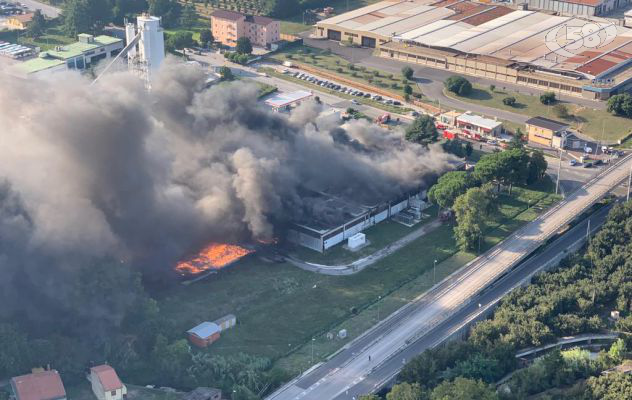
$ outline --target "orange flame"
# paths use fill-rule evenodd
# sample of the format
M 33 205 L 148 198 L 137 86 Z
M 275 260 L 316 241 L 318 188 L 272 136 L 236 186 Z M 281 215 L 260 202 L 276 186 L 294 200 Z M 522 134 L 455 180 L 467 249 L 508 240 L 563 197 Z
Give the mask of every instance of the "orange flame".
M 217 243 L 212 243 L 207 246 L 194 257 L 186 261 L 179 262 L 176 267 L 176 271 L 184 275 L 194 275 L 212 269 L 220 269 L 232 263 L 253 252 L 254 251 L 236 245 Z

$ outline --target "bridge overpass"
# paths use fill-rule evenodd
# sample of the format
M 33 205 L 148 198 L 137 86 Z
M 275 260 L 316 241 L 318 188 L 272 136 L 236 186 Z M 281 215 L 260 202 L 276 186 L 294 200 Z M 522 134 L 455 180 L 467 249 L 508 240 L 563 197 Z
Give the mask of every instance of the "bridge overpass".
M 568 246 L 572 246 L 585 237 L 586 226 L 578 227 L 548 248 L 547 253 L 532 258 L 518 266 L 522 261 L 566 225 L 593 205 L 619 184 L 627 179 L 632 167 L 632 155 L 628 155 L 603 171 L 589 182 L 543 214 L 517 231 L 509 237 L 438 284 L 429 291 L 393 314 L 369 331 L 349 344 L 328 361 L 316 366 L 270 395 L 267 400 L 319 400 L 323 399 L 354 400 L 359 395 L 377 390 L 396 375 L 406 361 L 427 348 L 436 346 L 497 303 L 500 298 L 513 288 L 523 283 L 553 257 L 558 257 Z M 605 212 L 601 212 L 592 225 L 593 229 L 605 220 Z M 493 282 L 493 290 L 487 290 Z

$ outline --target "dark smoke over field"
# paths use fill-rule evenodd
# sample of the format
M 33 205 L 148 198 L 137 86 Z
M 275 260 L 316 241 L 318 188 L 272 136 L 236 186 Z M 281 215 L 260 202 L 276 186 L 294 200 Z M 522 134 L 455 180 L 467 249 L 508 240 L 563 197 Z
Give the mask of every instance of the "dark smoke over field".
M 343 127 L 333 117 L 319 116 L 321 110 L 316 103 L 304 104 L 289 117 L 273 113 L 257 102 L 256 86 L 237 83 L 201 91 L 205 76 L 194 67 L 166 66 L 149 94 L 135 77 L 125 74 L 107 76 L 94 86 L 76 75 L 57 76 L 54 81 L 17 80 L 0 73 L 0 287 L 0 301 L 14 305 L 25 293 L 50 307 L 64 302 L 63 281 L 72 275 L 73 266 L 109 259 L 147 268 L 171 268 L 178 259 L 211 241 L 244 241 L 274 237 L 275 228 L 307 211 L 296 192 L 301 185 L 343 194 L 367 202 L 385 199 L 419 186 L 426 177 L 445 169 L 448 156 L 436 148 L 430 151 L 403 141 L 401 133 L 386 132 L 363 121 Z M 11 305 L 0 310 L 11 314 Z

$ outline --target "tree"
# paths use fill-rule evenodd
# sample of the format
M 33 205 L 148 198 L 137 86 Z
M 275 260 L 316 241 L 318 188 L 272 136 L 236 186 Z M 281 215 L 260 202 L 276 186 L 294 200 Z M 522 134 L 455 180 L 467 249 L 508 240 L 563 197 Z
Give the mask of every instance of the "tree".
M 149 8 L 149 14 L 157 16 L 162 17 L 162 21 L 165 27 L 170 28 L 175 27 L 180 19 L 181 10 L 181 6 L 177 0 L 148 0 Z
M 172 50 L 179 50 L 184 48 L 193 46 L 194 41 L 193 40 L 191 32 L 183 31 L 178 31 L 173 34 L 170 34 L 167 38 L 165 45 L 167 49 Z
M 587 387 L 585 399 L 589 400 L 611 400 L 632 399 L 632 375 L 628 375 L 616 372 L 596 377 L 592 377 L 587 380 Z
M 511 107 L 515 106 L 516 102 L 516 98 L 512 96 L 508 96 L 508 97 L 503 98 L 503 104 Z
M 494 93 L 492 92 L 494 92 L 496 87 L 494 87 L 496 86 L 492 84 L 488 86 L 490 87 L 489 88 L 490 92 Z
M 550 105 L 556 102 L 556 96 L 554 92 L 546 92 L 541 95 L 540 96 L 540 102 L 545 105 Z
M 167 340 L 164 336 L 160 335 L 156 338 L 156 343 L 150 355 L 156 374 L 156 379 L 168 385 L 172 385 L 179 382 L 181 377 L 187 373 L 187 368 L 191 363 L 192 359 L 188 343 L 184 338 L 169 344 Z
M 496 400 L 498 397 L 494 390 L 489 386 L 481 381 L 473 380 L 459 377 L 451 381 L 444 381 L 432 391 L 430 398 L 432 400 Z
M 568 108 L 563 104 L 555 104 L 557 105 L 553 106 L 553 111 L 557 117 L 561 118 L 568 118 L 569 116 Z
M 431 187 L 428 192 L 428 197 L 431 202 L 442 208 L 451 208 L 456 198 L 463 194 L 471 187 L 478 184 L 472 175 L 464 171 L 450 171 L 441 176 L 438 180 L 436 184 Z
M 33 14 L 32 20 L 29 23 L 27 27 L 27 35 L 30 37 L 38 38 L 45 32 L 46 28 L 46 20 L 43 15 L 38 8 Z
M 382 399 L 378 396 L 374 394 L 370 394 L 366 395 L 360 395 L 358 398 L 358 400 L 380 400 Z
M 607 106 L 607 111 L 615 115 L 628 117 L 632 119 L 632 96 L 628 93 L 621 94 L 615 95 L 608 99 Z
M 473 250 L 481 237 L 485 226 L 485 222 L 493 212 L 497 206 L 495 196 L 490 185 L 485 185 L 481 188 L 476 187 L 468 189 L 465 193 L 456 198 L 453 207 L 457 221 L 457 225 L 454 230 L 458 246 L 463 250 Z
M 537 150 L 532 152 L 529 160 L 528 169 L 527 184 L 531 184 L 536 182 L 542 179 L 546 174 L 548 164 L 541 150 Z
M 386 396 L 386 400 L 422 400 L 426 398 L 423 391 L 418 383 L 414 383 L 412 384 L 404 382 L 399 384 L 394 385 L 390 392 Z
M 220 75 L 222 80 L 226 81 L 230 81 L 234 80 L 234 76 L 230 68 L 226 66 L 222 66 L 219 71 Z
M 438 133 L 435 125 L 435 121 L 433 117 L 428 115 L 421 115 L 416 117 L 412 124 L 407 127 L 405 134 L 406 140 L 416 143 L 427 145 L 436 141 L 438 137 Z
M 187 3 L 182 10 L 180 20 L 182 26 L 186 28 L 191 28 L 195 26 L 197 22 L 198 16 L 195 7 L 193 3 Z
M 626 345 L 623 339 L 619 338 L 612 344 L 608 352 L 608 354 L 616 365 L 617 364 L 621 363 L 626 352 Z
M 409 95 L 410 96 L 413 92 L 413 90 L 411 86 L 407 84 L 408 85 L 405 85 L 403 90 L 405 94 Z
M 513 136 L 509 147 L 513 149 L 514 148 L 523 148 L 524 146 L 524 135 L 520 128 L 517 128 Z
M 465 78 L 457 75 L 453 75 L 448 78 L 444 81 L 444 86 L 447 90 L 456 94 L 460 96 L 466 96 L 470 94 L 472 90 L 472 86 L 470 82 Z
M 408 66 L 404 66 L 406 67 L 402 68 L 402 76 L 407 79 L 410 80 L 414 79 L 413 78 L 414 72 L 412 68 Z
M 465 152 L 467 157 L 469 157 L 471 156 L 473 152 L 473 148 L 472 144 L 468 141 L 465 146 Z
M 207 29 L 200 31 L 200 41 L 202 46 L 206 48 L 210 47 L 210 45 L 214 42 L 214 38 L 212 34 L 211 30 Z
M 66 35 L 73 37 L 80 33 L 91 32 L 93 27 L 88 8 L 88 4 L 86 0 L 65 0 L 62 10 L 63 29 Z
M 240 54 L 244 54 L 248 55 L 252 53 L 253 50 L 252 45 L 250 39 L 244 36 L 237 39 L 236 48 L 236 52 Z

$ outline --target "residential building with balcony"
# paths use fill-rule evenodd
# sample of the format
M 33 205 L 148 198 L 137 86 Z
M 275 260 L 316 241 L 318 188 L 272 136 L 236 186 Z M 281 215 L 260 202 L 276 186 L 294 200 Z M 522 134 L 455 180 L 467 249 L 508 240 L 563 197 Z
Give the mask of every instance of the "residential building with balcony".
M 219 42 L 227 46 L 234 47 L 237 41 L 240 37 L 248 37 L 254 46 L 264 47 L 268 48 L 271 44 L 280 41 L 280 21 L 266 17 L 246 15 L 236 12 L 224 10 L 215 10 L 211 15 L 211 30 L 215 41 Z

